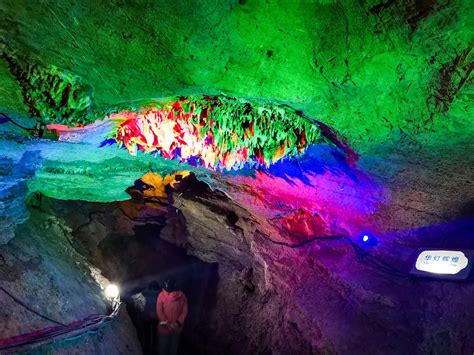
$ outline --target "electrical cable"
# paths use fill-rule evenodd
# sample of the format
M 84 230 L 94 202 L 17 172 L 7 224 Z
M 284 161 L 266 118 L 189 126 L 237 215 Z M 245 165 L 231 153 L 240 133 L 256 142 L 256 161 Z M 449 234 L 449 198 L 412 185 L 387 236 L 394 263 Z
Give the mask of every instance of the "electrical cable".
M 45 342 L 52 343 L 57 343 L 61 341 L 77 339 L 85 335 L 92 333 L 98 333 L 104 327 L 114 320 L 119 314 L 122 304 L 118 303 L 113 310 L 111 314 L 107 315 L 91 315 L 81 320 L 75 321 L 67 325 L 56 325 L 26 334 L 15 336 L 5 339 L 0 339 L 0 350 L 9 350 L 22 348 Z M 53 339 L 71 333 L 78 333 L 56 341 Z
M 0 290 L 7 294 L 10 298 L 12 298 L 15 302 L 31 312 L 35 314 L 44 319 L 56 324 L 64 326 L 65 324 L 62 323 L 52 319 L 36 311 L 21 301 L 4 288 L 1 286 L 0 285 Z
M 374 255 L 370 253 L 364 248 L 353 241 L 350 237 L 341 235 L 343 236 L 332 236 L 316 238 L 312 238 L 312 240 L 327 239 L 333 239 L 337 238 L 346 240 L 350 244 L 354 251 L 358 260 L 362 263 L 368 266 L 373 267 L 377 270 L 387 274 L 395 277 L 402 278 L 410 280 L 417 280 L 436 281 L 436 279 L 423 278 L 409 273 L 398 268 L 388 263 L 384 260 L 379 257 Z
M 351 246 L 356 254 L 356 257 L 363 263 L 374 266 L 378 269 L 393 276 L 414 279 L 413 275 L 412 275 L 397 268 L 378 257 L 370 253 L 360 246 L 355 243 L 352 239 L 346 236 L 342 236 Z
M 291 244 L 284 242 L 274 241 L 270 241 L 274 244 L 280 245 L 294 249 L 298 248 L 310 243 L 318 241 L 327 240 L 343 240 L 347 242 L 353 249 L 356 255 L 356 257 L 360 262 L 370 266 L 375 267 L 379 270 L 393 276 L 404 278 L 412 279 L 416 278 L 414 276 L 395 267 L 378 257 L 370 253 L 360 246 L 355 243 L 351 238 L 345 235 L 332 235 L 328 236 L 315 236 L 304 241 L 296 244 Z

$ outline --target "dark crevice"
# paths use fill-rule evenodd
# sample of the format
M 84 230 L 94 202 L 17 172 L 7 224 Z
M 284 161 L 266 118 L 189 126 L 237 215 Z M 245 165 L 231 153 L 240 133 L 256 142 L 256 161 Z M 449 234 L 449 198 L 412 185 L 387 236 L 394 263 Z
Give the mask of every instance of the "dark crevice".
M 370 12 L 374 14 L 378 14 L 383 11 L 387 9 L 395 3 L 395 0 L 389 0 L 385 2 L 382 2 L 370 8 L 369 11 Z

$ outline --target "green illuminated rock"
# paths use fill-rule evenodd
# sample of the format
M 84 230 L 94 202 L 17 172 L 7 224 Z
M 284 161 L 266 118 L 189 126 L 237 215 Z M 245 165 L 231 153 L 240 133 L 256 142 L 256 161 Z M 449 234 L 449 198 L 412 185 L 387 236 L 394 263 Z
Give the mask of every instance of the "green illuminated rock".
M 156 98 L 183 95 L 219 94 L 287 105 L 327 124 L 342 133 L 358 152 L 386 154 L 392 147 L 431 154 L 436 158 L 442 150 L 466 152 L 472 147 L 474 125 L 472 72 L 473 6 L 465 0 L 435 1 L 290 1 L 278 4 L 263 1 L 161 1 L 139 4 L 122 1 L 97 2 L 93 1 L 23 2 L 4 0 L 0 7 L 0 51 L 4 60 L 0 60 L 0 110 L 20 119 L 31 113 L 49 122 L 74 124 L 100 117 L 112 111 Z M 56 159 L 42 159 L 43 165 L 29 185 L 30 191 L 40 191 L 49 196 L 102 201 L 127 198 L 124 189 L 147 170 L 151 156 L 127 157 L 124 151 L 113 153 L 107 166 L 107 155 L 96 146 L 80 146 L 72 156 L 65 145 L 58 146 Z M 107 167 L 114 164 L 125 168 L 115 172 Z M 102 159 L 96 164 L 88 163 L 95 155 Z M 35 75 L 27 75 L 32 67 L 39 68 Z M 5 130 L 17 128 L 3 124 Z
M 412 0 L 380 2 L 372 1 L 294 1 L 277 4 L 260 1 L 160 1 L 140 5 L 122 1 L 98 2 L 92 1 L 30 2 L 26 5 L 11 0 L 2 2 L 1 42 L 5 51 L 33 58 L 47 66 L 61 68 L 93 88 L 93 108 L 97 111 L 122 102 L 183 94 L 213 94 L 223 92 L 233 96 L 264 98 L 286 103 L 338 129 L 360 150 L 375 146 L 387 140 L 397 141 L 405 136 L 422 144 L 448 139 L 444 132 L 457 132 L 453 138 L 472 134 L 472 80 L 469 75 L 472 69 L 473 7 L 468 0 L 419 2 Z M 6 105 L 10 98 L 15 99 L 8 88 L 1 92 L 1 104 Z M 436 133 L 422 138 L 417 134 L 425 132 Z M 2 72 L 2 84 L 7 75 Z
M 72 74 L 58 68 L 53 65 L 45 66 L 35 63 L 29 63 L 27 58 L 17 58 L 6 55 L 2 55 L 8 64 L 9 69 L 21 88 L 24 104 L 28 106 L 30 115 L 39 119 L 47 123 L 58 123 L 72 125 L 83 124 L 90 113 L 91 98 L 90 95 L 90 88 L 82 84 L 78 78 Z

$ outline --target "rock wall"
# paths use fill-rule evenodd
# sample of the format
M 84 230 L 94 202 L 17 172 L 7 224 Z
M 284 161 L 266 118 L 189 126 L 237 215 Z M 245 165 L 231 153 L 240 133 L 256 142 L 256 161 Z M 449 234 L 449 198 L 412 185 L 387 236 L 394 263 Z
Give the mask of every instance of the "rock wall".
M 189 254 L 217 266 L 216 274 L 201 282 L 193 308 L 195 312 L 183 336 L 183 350 L 193 349 L 202 353 L 261 354 L 364 353 L 471 353 L 474 346 L 469 335 L 474 331 L 474 320 L 467 310 L 474 306 L 471 295 L 474 291 L 473 282 L 452 282 L 410 278 L 407 274 L 413 261 L 413 253 L 418 247 L 470 248 L 472 235 L 472 209 L 468 195 L 472 188 L 472 165 L 466 157 L 457 157 L 448 149 L 433 156 L 427 153 L 416 157 L 400 150 L 389 155 L 363 157 L 361 167 L 374 173 L 373 178 L 385 186 L 386 199 L 377 199 L 377 208 L 367 203 L 360 215 L 342 223 L 337 217 L 338 211 L 354 209 L 360 194 L 367 199 L 371 198 L 362 174 L 354 172 L 358 182 L 349 189 L 346 180 L 338 178 L 349 172 L 325 166 L 337 174 L 326 176 L 333 183 L 325 186 L 321 180 L 307 180 L 319 189 L 306 188 L 301 195 L 287 187 L 287 194 L 296 193 L 293 207 L 291 199 L 282 200 L 281 185 L 263 186 L 258 175 L 250 178 L 260 182 L 251 188 L 243 178 L 216 178 L 213 189 L 193 176 L 170 191 L 166 199 L 147 197 L 136 186 L 128 191 L 134 198 L 123 202 L 101 203 L 56 200 L 44 197 L 39 201 L 30 196 L 30 221 L 17 227 L 16 237 L 2 247 L 2 283 L 27 300 L 34 291 L 38 296 L 38 308 L 65 319 L 76 319 L 93 312 L 101 313 L 105 307 L 100 291 L 90 275 L 90 262 L 94 262 L 110 278 L 123 281 L 146 277 L 150 280 L 162 271 L 186 262 Z M 139 351 L 129 323 L 117 326 L 117 332 L 123 332 L 124 343 L 87 341 L 88 348 L 117 346 L 119 351 Z M 11 334 L 44 326 L 43 322 L 19 310 L 17 320 L 7 317 L 3 325 Z M 377 230 L 378 246 L 364 249 L 343 237 L 332 237 L 342 233 L 356 240 L 356 232 L 365 228 Z M 304 193 L 316 194 L 318 205 L 308 210 Z M 2 301 L 11 308 L 12 302 L 3 296 Z M 307 233 L 323 233 L 310 239 Z M 306 229 L 293 229 L 304 223 Z
M 197 305 L 200 313 L 185 332 L 184 345 L 208 353 L 244 354 L 248 353 L 283 354 L 339 353 L 343 354 L 382 353 L 468 353 L 474 346 L 469 336 L 474 329 L 474 320 L 467 310 L 474 305 L 470 295 L 474 290 L 473 283 L 451 282 L 412 278 L 408 276 L 415 250 L 420 247 L 469 248 L 473 226 L 466 196 L 473 186 L 467 177 L 471 174 L 470 168 L 456 169 L 458 162 L 446 155 L 412 161 L 409 169 L 401 169 L 399 164 L 406 165 L 407 157 L 400 152 L 386 161 L 376 177 L 391 187 L 390 197 L 377 212 L 366 218 L 367 228 L 377 226 L 379 243 L 371 249 L 364 249 L 340 237 L 319 238 L 301 243 L 290 240 L 282 242 L 281 225 L 269 223 L 248 206 L 240 204 L 222 192 L 210 190 L 207 185 L 195 180 L 174 191 L 167 201 L 172 203 L 173 209 L 153 199 L 145 199 L 135 190 L 135 199 L 108 206 L 108 213 L 102 214 L 100 204 L 81 210 L 81 203 L 60 202 L 58 211 L 64 211 L 68 204 L 84 218 L 91 210 L 96 212 L 86 225 L 76 229 L 75 237 L 92 242 L 97 238 L 94 233 L 104 235 L 124 231 L 122 238 L 132 238 L 137 225 L 155 224 L 154 238 L 160 237 L 179 246 L 204 261 L 218 264 L 216 284 L 210 287 L 212 302 Z M 380 161 L 373 157 L 362 162 L 375 173 Z M 130 260 L 129 268 L 140 271 L 141 261 Z M 347 191 L 333 191 L 333 199 L 343 198 Z M 157 267 L 167 256 L 157 254 Z M 108 246 L 121 245 L 119 237 Z M 454 181 L 457 187 L 455 193 L 450 186 Z
M 93 314 L 107 314 L 109 305 L 98 282 L 104 281 L 99 271 L 74 249 L 70 227 L 63 220 L 31 206 L 28 220 L 17 227 L 13 238 L 7 244 L 0 246 L 0 286 L 19 300 L 38 312 L 65 325 Z M 67 340 L 43 346 L 39 351 L 63 354 L 106 353 L 140 353 L 141 349 L 136 336 L 136 332 L 128 316 L 126 310 L 122 310 L 118 319 L 104 329 L 102 334 L 87 334 L 79 339 Z M 2 339 L 34 331 L 56 325 L 27 310 L 0 289 L 0 334 Z
M 207 332 L 221 335 L 209 340 L 209 349 L 226 349 L 230 353 L 358 353 L 413 353 L 446 352 L 463 353 L 474 347 L 468 336 L 474 329 L 474 319 L 465 311 L 465 306 L 472 307 L 472 301 L 469 295 L 473 290 L 473 284 L 417 280 L 385 270 L 377 262 L 381 260 L 406 273 L 410 269 L 414 250 L 418 247 L 438 247 L 443 234 L 452 237 L 451 241 L 444 240 L 444 247 L 460 247 L 460 239 L 468 248 L 471 225 L 445 227 L 443 231 L 435 227 L 427 227 L 424 233 L 412 229 L 400 230 L 401 220 L 423 222 L 428 210 L 414 210 L 410 207 L 413 190 L 397 190 L 391 205 L 380 214 L 378 222 L 398 231 L 395 237 L 387 233 L 379 235 L 381 245 L 371 251 L 375 257 L 360 255 L 359 250 L 343 239 L 322 239 L 297 247 L 275 244 L 270 236 L 257 232 L 263 228 L 242 210 L 228 201 L 198 198 L 201 203 L 187 200 L 185 195 L 178 203 L 185 217 L 188 228 L 188 251 L 219 263 L 218 301 L 212 312 Z M 240 219 L 233 227 L 225 218 L 233 210 Z M 452 194 L 437 193 L 436 198 L 453 203 Z M 434 224 L 447 221 L 438 218 Z M 463 172 L 455 177 L 461 180 Z

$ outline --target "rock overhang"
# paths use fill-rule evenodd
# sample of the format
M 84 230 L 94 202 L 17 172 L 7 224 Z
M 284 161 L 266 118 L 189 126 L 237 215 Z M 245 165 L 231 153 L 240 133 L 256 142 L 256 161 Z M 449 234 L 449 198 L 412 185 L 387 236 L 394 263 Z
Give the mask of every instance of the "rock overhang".
M 280 6 L 257 2 L 183 3 L 171 5 L 166 2 L 155 3 L 146 9 L 124 3 L 67 3 L 42 7 L 34 4 L 19 9 L 17 2 L 4 2 L 3 7 L 2 57 L 9 58 L 10 72 L 2 66 L 1 77 L 10 93 L 2 97 L 2 108 L 19 112 L 32 111 L 37 115 L 57 115 L 74 121 L 84 113 L 102 112 L 120 103 L 170 95 L 215 94 L 225 93 L 230 96 L 265 99 L 286 104 L 333 127 L 346 136 L 358 151 L 375 148 L 385 141 L 397 142 L 407 136 L 423 145 L 440 141 L 457 140 L 459 134 L 444 138 L 444 132 L 472 133 L 468 118 L 472 116 L 472 107 L 468 105 L 472 82 L 469 78 L 472 67 L 469 20 L 472 9 L 465 1 L 455 1 L 446 6 L 433 1 L 418 2 L 408 1 L 380 3 L 371 1 L 364 4 L 296 1 Z M 422 137 L 418 133 L 433 133 Z M 133 21 L 140 17 L 139 26 Z M 66 109 L 63 102 L 71 103 Z M 100 31 L 95 30 L 100 22 Z
M 446 7 L 431 1 L 416 5 L 412 1 L 364 4 L 317 2 L 311 3 L 295 1 L 282 7 L 251 2 L 223 2 L 213 7 L 195 4 L 192 17 L 189 5 L 178 4 L 172 10 L 167 3 L 155 4 L 144 13 L 133 5 L 122 3 L 49 5 L 41 8 L 34 4 L 19 10 L 14 2 L 4 2 L 5 28 L 2 34 L 2 63 L 1 78 L 8 93 L 1 96 L 0 109 L 27 127 L 33 127 L 35 120 L 72 126 L 84 125 L 125 110 L 139 112 L 143 103 L 162 96 L 196 97 L 198 93 L 273 104 L 295 113 L 295 124 L 303 115 L 327 136 L 339 138 L 332 148 L 313 148 L 308 140 L 307 152 L 292 161 L 288 160 L 265 172 L 254 172 L 244 169 L 238 174 L 216 173 L 139 153 L 136 159 L 113 147 L 97 147 L 110 128 L 99 125 L 92 134 L 76 132 L 71 142 L 50 142 L 46 140 L 19 140 L 10 136 L 1 144 L 15 152 L 3 152 L 2 156 L 18 163 L 25 152 L 41 151 L 37 175 L 27 182 L 31 192 L 37 191 L 53 197 L 105 201 L 127 199 L 125 189 L 150 170 L 163 176 L 183 169 L 193 171 L 199 179 L 224 190 L 233 183 L 242 183 L 238 190 L 251 186 L 250 195 L 271 193 L 267 187 L 275 183 L 273 190 L 304 201 L 316 185 L 312 179 L 331 174 L 327 181 L 335 181 L 338 174 L 349 180 L 335 185 L 330 189 L 352 189 L 352 198 L 365 188 L 350 184 L 364 170 L 379 173 L 384 169 L 403 170 L 402 166 L 387 165 L 384 160 L 400 148 L 408 156 L 422 154 L 432 160 L 447 147 L 450 151 L 465 150 L 472 135 L 470 95 L 472 62 L 467 21 L 472 10 L 465 2 L 457 1 Z M 362 153 L 364 169 L 347 169 L 340 153 L 350 158 L 349 146 Z M 332 151 L 326 158 L 340 160 L 337 164 L 316 159 L 319 168 L 301 162 L 312 161 L 314 150 Z M 137 11 L 143 16 L 139 27 L 132 24 Z M 270 149 L 267 162 L 281 149 L 278 145 Z M 215 24 L 198 21 L 199 17 L 216 20 Z M 307 191 L 302 194 L 290 195 L 292 190 Z M 100 21 L 102 30 L 94 30 Z M 27 119 L 27 111 L 36 119 Z M 105 13 L 108 21 L 100 20 Z

